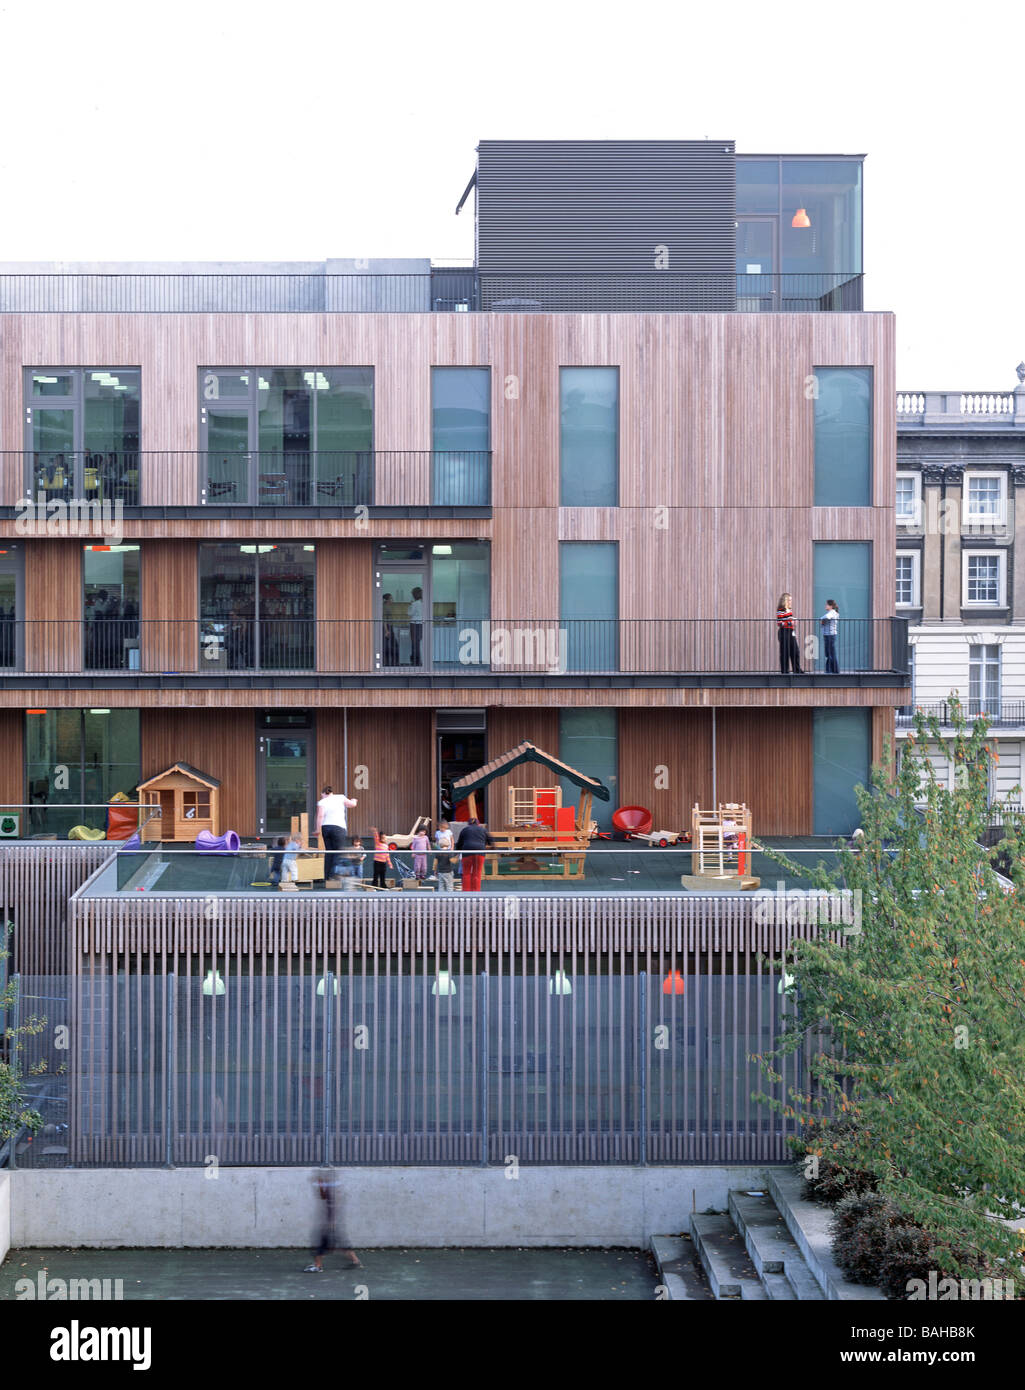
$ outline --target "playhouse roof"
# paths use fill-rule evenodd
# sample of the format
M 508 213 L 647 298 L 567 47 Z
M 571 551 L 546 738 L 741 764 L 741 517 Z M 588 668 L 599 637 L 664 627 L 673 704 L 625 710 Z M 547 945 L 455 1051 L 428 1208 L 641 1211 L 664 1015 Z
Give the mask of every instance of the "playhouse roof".
M 538 748 L 527 740 L 516 747 L 481 767 L 475 772 L 452 782 L 453 791 L 464 797 L 488 784 L 497 777 L 507 774 L 516 766 L 526 762 L 536 762 L 548 767 L 561 777 L 566 779 L 604 801 L 610 800 L 610 791 L 597 779 L 583 774 Z
M 213 778 L 185 762 L 177 762 L 162 772 L 138 784 L 137 790 L 149 789 L 153 784 L 161 781 L 172 773 L 179 772 L 211 788 L 219 788 L 221 784 L 219 779 Z

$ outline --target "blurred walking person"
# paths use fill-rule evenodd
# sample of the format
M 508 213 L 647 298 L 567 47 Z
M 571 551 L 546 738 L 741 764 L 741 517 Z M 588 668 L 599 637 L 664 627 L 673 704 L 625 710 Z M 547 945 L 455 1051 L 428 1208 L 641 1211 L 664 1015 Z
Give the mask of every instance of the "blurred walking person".
M 328 1169 L 323 1169 L 313 1180 L 317 1188 L 318 1210 L 317 1243 L 312 1263 L 304 1268 L 304 1272 L 323 1273 L 323 1255 L 330 1250 L 340 1250 L 350 1266 L 362 1268 L 361 1263 L 349 1240 L 338 1225 L 337 1213 L 340 1206 L 339 1183 L 337 1177 Z

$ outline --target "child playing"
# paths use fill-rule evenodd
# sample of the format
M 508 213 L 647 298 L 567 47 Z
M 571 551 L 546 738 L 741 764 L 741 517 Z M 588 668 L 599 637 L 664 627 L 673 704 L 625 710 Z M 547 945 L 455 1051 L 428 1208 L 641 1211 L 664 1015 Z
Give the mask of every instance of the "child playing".
M 437 852 L 435 856 L 435 870 L 441 890 L 450 892 L 454 891 L 454 880 L 453 859 L 454 837 L 447 820 L 441 820 L 435 835 L 435 845 Z
M 382 838 L 377 828 L 372 826 L 371 833 L 373 844 L 373 866 L 372 887 L 382 889 L 386 888 L 386 869 L 391 867 L 391 862 L 387 844 Z
M 424 828 L 420 828 L 413 837 L 411 843 L 411 849 L 413 853 L 413 873 L 418 883 L 422 883 L 427 878 L 427 854 L 430 848 L 430 840 Z

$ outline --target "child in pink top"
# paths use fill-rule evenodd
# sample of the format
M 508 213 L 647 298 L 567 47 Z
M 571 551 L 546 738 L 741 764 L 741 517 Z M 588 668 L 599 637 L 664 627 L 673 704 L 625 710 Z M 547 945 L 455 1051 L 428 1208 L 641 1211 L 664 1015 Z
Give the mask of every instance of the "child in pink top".
M 425 831 L 421 829 L 412 837 L 411 848 L 413 852 L 413 869 L 414 875 L 418 882 L 422 882 L 427 876 L 427 854 L 430 848 L 430 840 Z

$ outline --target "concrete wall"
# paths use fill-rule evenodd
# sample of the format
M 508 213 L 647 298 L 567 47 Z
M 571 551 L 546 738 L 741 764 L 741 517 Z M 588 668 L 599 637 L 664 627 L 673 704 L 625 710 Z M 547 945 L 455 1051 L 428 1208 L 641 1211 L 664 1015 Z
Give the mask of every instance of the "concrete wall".
M 511 1179 L 503 1168 L 345 1168 L 336 1170 L 344 1192 L 342 1225 L 357 1247 L 428 1246 L 646 1246 L 652 1234 L 672 1234 L 686 1229 L 690 1210 L 726 1209 L 729 1188 L 763 1186 L 765 1168 L 751 1165 L 699 1167 L 524 1167 Z M 11 1175 L 11 1244 L 15 1247 L 308 1247 L 316 1215 L 310 1168 L 225 1168 L 213 1179 L 201 1169 L 146 1169 L 45 1171 L 19 1170 Z
M 5 1257 L 10 1247 L 11 1224 L 10 1177 L 9 1172 L 0 1172 L 0 1264 Z

